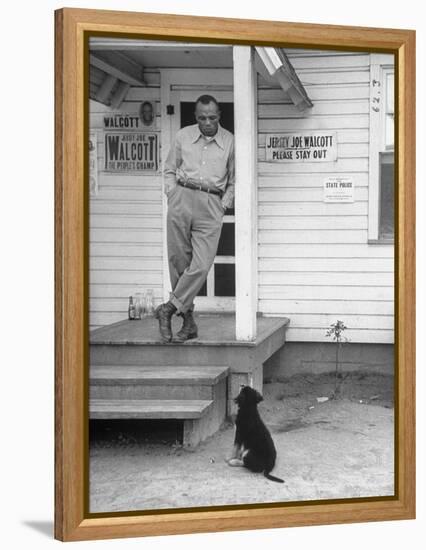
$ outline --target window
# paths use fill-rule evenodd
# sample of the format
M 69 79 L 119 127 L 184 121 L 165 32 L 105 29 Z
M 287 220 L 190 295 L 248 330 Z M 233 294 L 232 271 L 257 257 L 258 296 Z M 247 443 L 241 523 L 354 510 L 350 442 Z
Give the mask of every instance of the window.
M 370 136 L 369 140 L 370 146 L 369 163 L 369 221 L 368 236 L 370 244 L 392 243 L 394 239 L 394 199 L 395 191 L 394 156 L 394 56 L 374 54 L 371 56 L 370 103 Z
M 379 217 L 379 240 L 388 240 L 394 238 L 394 154 L 393 153 L 380 153 L 380 180 L 379 178 L 380 190 Z

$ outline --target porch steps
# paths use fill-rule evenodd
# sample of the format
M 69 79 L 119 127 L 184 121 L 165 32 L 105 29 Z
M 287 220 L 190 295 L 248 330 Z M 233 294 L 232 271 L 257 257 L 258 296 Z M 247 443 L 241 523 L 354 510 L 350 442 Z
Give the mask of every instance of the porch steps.
M 145 366 L 155 369 L 168 366 L 177 369 L 179 365 L 196 369 L 218 365 L 229 368 L 227 415 L 230 416 L 236 413 L 236 406 L 233 399 L 238 393 L 240 384 L 249 384 L 258 390 L 262 391 L 264 364 L 284 346 L 289 322 L 288 318 L 257 316 L 257 335 L 254 341 L 236 341 L 235 330 L 235 315 L 226 313 L 211 313 L 197 312 L 195 318 L 198 328 L 199 337 L 184 343 L 173 342 L 165 344 L 160 341 L 158 326 L 158 321 L 152 317 L 146 317 L 139 321 L 125 320 L 93 330 L 90 334 L 90 366 L 109 365 L 119 368 L 124 367 Z M 211 399 L 210 394 L 205 388 L 197 394 L 193 394 L 195 385 L 191 386 L 186 382 L 180 386 L 175 382 L 169 386 L 166 394 L 154 393 L 154 383 L 146 384 L 151 386 L 148 393 L 138 384 L 120 382 L 121 389 L 115 384 L 115 394 L 111 398 L 117 398 L 118 391 L 127 399 L 161 399 Z M 173 315 L 172 324 L 174 333 L 181 327 L 181 320 Z M 106 381 L 102 387 L 97 385 L 97 391 L 107 392 Z M 92 397 L 107 398 L 112 394 L 103 393 Z M 164 386 L 163 381 L 156 386 Z M 173 389 L 173 394 L 168 393 Z
M 201 441 L 218 430 L 226 417 L 228 367 L 220 366 L 157 366 L 135 365 L 92 365 L 90 369 L 90 397 L 89 414 L 91 419 L 174 419 L 183 421 L 183 445 L 193 447 Z
M 134 400 L 124 401 L 120 399 L 111 400 L 103 399 L 92 399 L 90 406 L 90 415 L 92 419 L 185 419 L 196 419 L 200 418 L 209 411 L 213 404 L 213 401 L 205 400 Z

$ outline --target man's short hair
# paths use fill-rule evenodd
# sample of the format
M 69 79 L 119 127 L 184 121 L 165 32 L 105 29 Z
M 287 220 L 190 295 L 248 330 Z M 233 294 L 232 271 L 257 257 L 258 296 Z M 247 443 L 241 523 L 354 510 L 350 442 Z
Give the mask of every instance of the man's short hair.
M 212 96 L 207 94 L 202 94 L 204 95 L 199 96 L 195 103 L 195 109 L 198 103 L 203 103 L 201 104 L 206 105 L 212 102 L 213 103 L 216 105 L 218 110 L 220 111 L 220 107 L 219 104 L 216 99 Z

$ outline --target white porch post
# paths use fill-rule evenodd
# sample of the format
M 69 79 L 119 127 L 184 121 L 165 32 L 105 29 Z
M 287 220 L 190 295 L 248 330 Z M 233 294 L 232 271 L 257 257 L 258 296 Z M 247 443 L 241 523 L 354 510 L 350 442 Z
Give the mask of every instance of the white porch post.
M 236 285 L 236 340 L 249 341 L 256 339 L 257 285 L 257 88 L 256 73 L 254 65 L 254 50 L 249 46 L 234 46 L 233 50 L 234 84 L 235 155 L 236 178 L 235 189 L 235 241 Z

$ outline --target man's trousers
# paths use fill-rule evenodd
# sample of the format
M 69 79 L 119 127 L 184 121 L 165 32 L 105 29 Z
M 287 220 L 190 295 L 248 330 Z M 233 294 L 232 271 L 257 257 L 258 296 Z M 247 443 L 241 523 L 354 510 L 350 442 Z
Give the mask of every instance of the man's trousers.
M 177 309 L 177 313 L 183 313 L 193 309 L 193 301 L 204 283 L 216 255 L 221 231 L 224 212 L 219 195 L 191 189 L 177 185 L 168 193 L 167 236 L 169 268 L 172 291 L 170 299 Z

